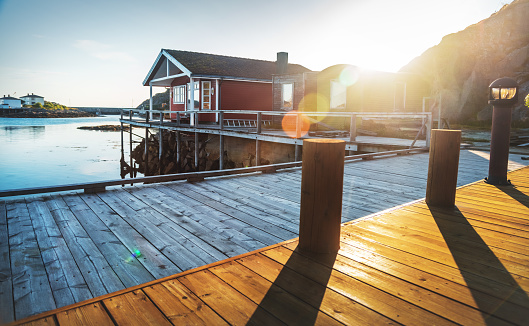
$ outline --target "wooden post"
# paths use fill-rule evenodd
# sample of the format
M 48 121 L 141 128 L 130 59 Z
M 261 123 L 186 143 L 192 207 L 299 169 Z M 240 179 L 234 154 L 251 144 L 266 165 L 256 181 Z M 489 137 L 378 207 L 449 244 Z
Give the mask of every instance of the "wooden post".
M 224 166 L 224 137 L 221 132 L 219 136 L 219 170 L 223 170 Z M 224 130 L 224 113 L 223 111 L 219 111 L 219 119 L 220 131 Z
M 132 178 L 134 177 L 133 158 L 132 153 L 133 155 L 133 127 L 131 123 L 129 125 L 129 148 L 130 168 L 130 178 Z M 132 123 L 132 118 L 133 114 L 132 110 L 130 111 L 129 112 L 129 119 Z
M 338 252 L 340 245 L 340 235 L 344 167 L 345 141 L 333 139 L 308 139 L 303 142 L 304 150 L 302 168 L 301 200 L 300 215 L 299 250 L 317 253 L 329 253 Z
M 350 142 L 354 142 L 356 139 L 356 114 L 352 114 L 351 116 L 350 123 Z
M 163 113 L 160 113 L 160 118 L 159 137 L 159 152 L 158 163 L 159 169 L 158 174 L 161 175 L 162 173 L 162 163 L 163 143 L 163 131 L 162 127 L 163 123 Z
M 261 142 L 257 137 L 256 140 L 256 149 L 255 162 L 255 166 L 259 166 L 260 165 L 261 155 Z M 257 135 L 261 134 L 262 114 L 263 113 L 259 112 L 257 114 L 257 120 L 256 131 Z
M 195 163 L 195 171 L 198 172 L 199 170 L 199 133 L 195 131 L 195 153 L 194 157 Z
M 149 143 L 149 136 L 148 127 L 146 127 L 145 130 L 145 138 L 144 159 L 145 168 L 144 171 L 144 175 L 147 176 L 149 175 L 148 163 L 149 163 L 148 151 Z
M 177 156 L 176 158 L 177 170 L 179 172 L 181 172 L 181 133 L 180 131 L 176 131 L 176 136 L 177 148 L 176 152 Z
M 459 159 L 460 152 L 461 130 L 449 130 L 433 129 L 431 135 L 431 142 L 429 158 L 429 163 L 426 196 L 426 204 L 434 206 L 455 206 L 455 200 Z

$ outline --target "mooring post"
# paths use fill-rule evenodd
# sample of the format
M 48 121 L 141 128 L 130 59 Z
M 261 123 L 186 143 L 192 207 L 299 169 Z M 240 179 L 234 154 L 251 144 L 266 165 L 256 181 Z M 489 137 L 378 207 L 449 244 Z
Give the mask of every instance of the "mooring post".
M 434 129 L 431 133 L 431 138 L 426 196 L 426 201 L 427 205 L 446 207 L 454 206 L 456 193 L 458 168 L 460 151 L 461 134 L 461 130 L 450 130 Z
M 340 246 L 340 235 L 344 167 L 345 141 L 333 139 L 308 139 L 303 142 L 304 151 L 302 165 L 301 203 L 300 210 L 299 250 L 316 253 L 333 253 L 338 251 Z
M 221 131 L 219 135 L 219 170 L 223 170 L 224 166 L 224 137 L 222 133 L 224 129 L 224 113 L 223 111 L 219 111 L 218 116 L 219 114 L 219 127 Z

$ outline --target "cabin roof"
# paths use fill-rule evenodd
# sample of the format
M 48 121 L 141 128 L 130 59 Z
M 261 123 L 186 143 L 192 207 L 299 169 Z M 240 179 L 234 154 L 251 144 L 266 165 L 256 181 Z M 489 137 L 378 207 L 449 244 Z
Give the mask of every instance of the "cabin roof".
M 262 81 L 271 82 L 273 74 L 276 74 L 276 61 L 270 61 L 203 53 L 187 51 L 167 49 L 162 49 L 143 83 L 145 87 L 153 80 L 160 78 L 159 71 L 163 72 L 163 68 L 169 66 L 169 72 L 173 68 L 175 72 L 166 74 L 162 78 L 185 76 L 221 78 L 227 78 L 256 81 Z M 312 71 L 302 65 L 294 64 L 288 64 L 287 70 L 287 74 L 296 74 Z

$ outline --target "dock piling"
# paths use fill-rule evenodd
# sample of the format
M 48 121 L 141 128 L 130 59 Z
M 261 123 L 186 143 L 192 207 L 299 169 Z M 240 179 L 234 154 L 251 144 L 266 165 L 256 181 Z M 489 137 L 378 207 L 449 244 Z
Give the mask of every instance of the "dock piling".
M 303 142 L 304 152 L 302 166 L 301 200 L 300 213 L 299 248 L 302 251 L 317 253 L 334 253 L 338 251 L 340 246 L 340 237 L 344 167 L 345 147 L 345 141 L 333 139 L 308 139 Z
M 443 206 L 447 207 L 455 205 L 455 200 L 459 159 L 460 150 L 461 134 L 461 130 L 448 130 L 434 129 L 431 133 L 431 140 L 429 162 L 428 175 L 426 193 L 426 203 L 433 206 Z

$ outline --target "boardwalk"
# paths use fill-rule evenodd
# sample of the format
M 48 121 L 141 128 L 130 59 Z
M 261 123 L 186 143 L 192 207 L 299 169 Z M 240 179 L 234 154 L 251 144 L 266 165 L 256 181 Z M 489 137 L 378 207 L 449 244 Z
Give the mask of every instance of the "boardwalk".
M 245 324 L 268 325 L 292 324 L 301 325 L 364 325 L 368 324 L 445 325 L 453 324 L 476 325 L 527 325 L 529 311 L 529 167 L 510 173 L 514 186 L 497 187 L 480 182 L 458 189 L 455 208 L 445 209 L 430 208 L 421 200 L 397 209 L 346 224 L 342 228 L 340 251 L 336 255 L 318 256 L 298 252 L 296 239 L 240 256 L 98 298 L 80 304 L 41 315 L 33 320 L 38 324 L 93 324 L 124 325 Z
M 191 184 L 182 182 L 120 188 L 98 194 L 80 194 L 52 195 L 4 201 L 0 202 L 0 310 L 3 322 L 18 319 L 158 279 L 295 238 L 298 231 L 300 187 L 300 169 L 277 173 L 213 179 Z M 349 163 L 345 167 L 343 221 L 348 221 L 424 197 L 427 169 L 427 154 Z M 462 151 L 459 178 L 460 185 L 479 180 L 487 175 L 487 153 Z M 520 155 L 511 157 L 511 168 L 520 167 Z M 394 225 L 403 228 L 411 227 L 411 222 L 396 220 Z M 130 256 L 137 249 L 143 254 L 137 259 Z M 515 224 L 508 224 L 504 227 L 513 228 Z M 284 250 L 294 249 L 289 244 Z

